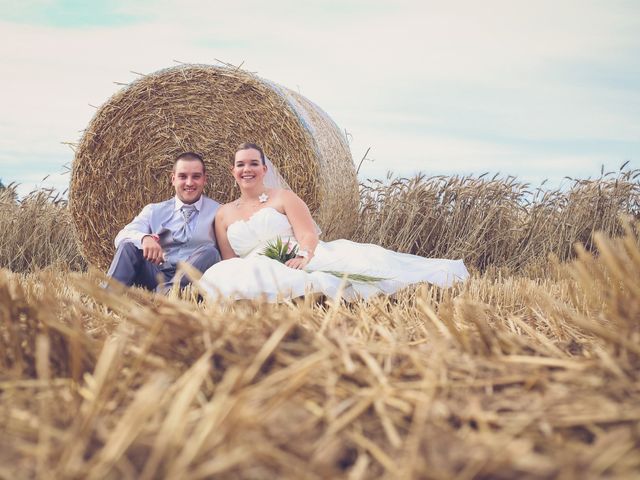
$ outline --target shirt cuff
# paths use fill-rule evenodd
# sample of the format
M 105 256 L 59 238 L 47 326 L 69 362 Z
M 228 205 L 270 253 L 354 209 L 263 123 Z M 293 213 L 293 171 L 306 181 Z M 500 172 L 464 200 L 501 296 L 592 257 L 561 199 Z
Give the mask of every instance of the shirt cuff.
M 142 241 L 144 237 L 152 234 L 136 232 L 133 232 L 128 235 L 128 240 L 132 242 L 137 248 L 142 249 Z

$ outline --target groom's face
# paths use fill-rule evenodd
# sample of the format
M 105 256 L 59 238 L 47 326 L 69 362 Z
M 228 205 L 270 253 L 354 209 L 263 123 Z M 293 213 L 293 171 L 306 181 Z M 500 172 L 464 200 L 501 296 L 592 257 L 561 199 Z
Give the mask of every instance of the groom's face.
M 177 197 L 185 204 L 193 204 L 199 199 L 203 192 L 204 186 L 206 182 L 206 175 L 202 164 L 199 160 L 181 159 L 176 162 L 172 176 L 172 185 L 174 186 Z

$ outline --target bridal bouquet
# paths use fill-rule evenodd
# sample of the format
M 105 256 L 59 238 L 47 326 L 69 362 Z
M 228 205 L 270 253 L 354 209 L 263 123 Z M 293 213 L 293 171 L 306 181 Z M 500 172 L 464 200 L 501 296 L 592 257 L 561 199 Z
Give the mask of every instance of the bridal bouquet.
M 297 255 L 298 250 L 298 246 L 296 245 L 291 246 L 288 240 L 285 244 L 279 236 L 274 242 L 269 242 L 266 247 L 262 254 L 281 263 L 285 263 L 289 260 L 295 258 Z
M 283 242 L 281 238 L 277 237 L 275 241 L 267 243 L 265 249 L 261 254 L 282 263 L 286 263 L 289 260 L 297 256 L 298 246 L 289 242 Z M 366 283 L 374 283 L 383 280 L 387 280 L 387 278 L 371 276 L 363 274 L 352 274 L 344 272 L 324 270 L 319 271 L 321 272 L 330 274 L 340 278 L 346 277 L 347 280 L 352 281 Z

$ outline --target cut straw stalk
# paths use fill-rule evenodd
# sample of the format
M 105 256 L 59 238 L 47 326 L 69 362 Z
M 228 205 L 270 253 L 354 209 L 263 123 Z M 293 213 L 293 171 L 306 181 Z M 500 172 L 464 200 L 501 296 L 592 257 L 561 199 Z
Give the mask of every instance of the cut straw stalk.
M 639 338 L 635 271 L 613 283 L 609 280 L 621 265 L 607 256 L 584 253 L 575 263 L 544 280 L 474 275 L 463 290 L 441 291 L 428 287 L 365 303 L 316 303 L 204 305 L 182 299 L 152 296 L 135 290 L 109 293 L 89 287 L 94 278 L 84 274 L 82 282 L 61 271 L 24 276 L 0 270 L 0 351 L 4 352 L 0 405 L 0 474 L 11 478 L 36 477 L 39 470 L 61 478 L 113 477 L 138 478 L 145 468 L 167 478 L 243 477 L 248 478 L 381 478 L 396 476 L 419 478 L 547 478 L 570 472 L 585 478 L 636 478 L 640 470 L 635 432 L 640 424 L 639 356 L 619 340 Z M 83 355 L 80 386 L 70 379 L 70 338 L 80 335 Z M 631 260 L 639 245 L 624 241 Z M 592 275 L 571 275 L 579 265 Z M 167 379 L 157 390 L 148 390 L 160 378 Z M 17 361 L 11 341 L 19 348 L 20 370 Z M 617 335 L 602 336 L 594 325 Z M 590 291 L 599 291 L 597 299 L 585 298 Z M 472 314 L 482 318 L 481 332 Z M 40 447 L 49 438 L 46 456 Z M 466 342 L 454 341 L 456 331 Z M 608 244 L 613 253 L 620 243 Z M 486 347 L 499 346 L 497 354 Z

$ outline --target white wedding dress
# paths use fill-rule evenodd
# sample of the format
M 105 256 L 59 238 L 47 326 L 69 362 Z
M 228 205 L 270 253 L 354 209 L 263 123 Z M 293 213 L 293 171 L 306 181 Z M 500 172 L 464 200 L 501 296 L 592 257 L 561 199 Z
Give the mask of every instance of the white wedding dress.
M 410 284 L 426 282 L 447 288 L 457 281 L 464 281 L 470 275 L 461 260 L 429 259 L 414 255 L 395 252 L 373 244 L 361 244 L 346 240 L 320 241 L 311 260 L 305 270 L 292 269 L 277 261 L 262 255 L 267 244 L 280 237 L 283 242 L 296 242 L 288 217 L 272 207 L 264 207 L 247 220 L 236 221 L 228 227 L 227 233 L 230 244 L 238 257 L 219 262 L 207 270 L 202 277 L 199 284 L 214 298 L 221 296 L 228 299 L 253 299 L 262 298 L 270 302 L 298 297 L 308 293 L 320 293 L 333 298 L 338 294 L 343 279 L 327 271 L 354 274 L 362 274 L 383 279 L 372 283 L 348 280 L 341 296 L 348 300 L 366 298 L 379 293 L 390 294 Z

